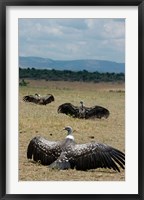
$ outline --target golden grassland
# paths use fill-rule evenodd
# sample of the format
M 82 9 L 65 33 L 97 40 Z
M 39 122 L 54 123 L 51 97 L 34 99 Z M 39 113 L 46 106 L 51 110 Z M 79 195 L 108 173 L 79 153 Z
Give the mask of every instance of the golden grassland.
M 22 181 L 125 181 L 125 170 L 123 170 L 119 173 L 109 169 L 98 169 L 86 171 L 68 170 L 54 170 L 50 169 L 46 166 L 42 166 L 41 164 L 28 160 L 26 156 L 27 148 L 29 141 L 34 137 L 38 135 L 42 136 L 50 140 L 63 140 L 67 133 L 62 129 L 69 124 L 74 129 L 74 136 L 77 143 L 86 143 L 91 141 L 95 141 L 108 144 L 124 152 L 125 152 L 125 85 L 118 83 L 94 83 L 72 82 L 65 82 L 37 80 L 28 80 L 30 84 L 26 87 L 20 87 L 19 90 L 19 180 Z M 102 105 L 110 111 L 110 115 L 108 119 L 97 119 L 93 120 L 75 119 L 63 114 L 58 114 L 57 109 L 59 105 L 66 102 L 70 102 L 75 105 L 79 105 L 80 100 L 83 100 L 86 106 Z M 55 101 L 45 106 L 43 105 L 36 105 L 31 103 L 27 103 L 22 100 L 23 96 L 36 93 L 45 95 L 50 93 L 54 95 Z

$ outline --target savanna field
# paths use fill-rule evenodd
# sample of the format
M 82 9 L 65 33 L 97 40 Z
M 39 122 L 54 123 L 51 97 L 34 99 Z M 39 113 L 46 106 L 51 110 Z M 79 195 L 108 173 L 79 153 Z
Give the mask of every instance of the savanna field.
M 64 127 L 70 125 L 73 129 L 73 134 L 77 143 L 87 143 L 91 141 L 96 141 L 101 143 L 105 143 L 118 149 L 125 153 L 125 87 L 124 83 L 95 83 L 73 82 L 34 80 L 28 80 L 29 84 L 25 87 L 19 87 L 19 180 L 22 181 L 125 181 L 125 170 L 121 169 L 121 173 L 108 169 L 103 169 L 99 168 L 94 170 L 85 171 L 69 170 L 54 170 L 40 164 L 27 159 L 26 155 L 29 142 L 32 138 L 39 135 L 49 140 L 63 140 L 66 136 L 66 131 L 63 130 Z M 59 105 L 68 102 L 78 106 L 81 100 L 83 100 L 85 105 L 89 107 L 96 105 L 102 106 L 106 108 L 110 111 L 110 115 L 108 119 L 103 118 L 91 120 L 78 119 L 72 118 L 66 115 L 57 113 L 57 109 Z M 42 95 L 53 94 L 55 98 L 55 101 L 46 105 L 38 105 L 30 103 L 27 103 L 22 100 L 25 95 L 35 94 L 36 93 Z

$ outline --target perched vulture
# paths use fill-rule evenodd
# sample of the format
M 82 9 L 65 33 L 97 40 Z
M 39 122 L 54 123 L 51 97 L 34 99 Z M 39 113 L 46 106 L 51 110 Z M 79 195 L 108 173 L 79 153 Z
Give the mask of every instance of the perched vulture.
M 94 142 L 92 142 L 84 144 L 76 144 L 74 140 L 74 136 L 72 134 L 72 129 L 69 125 L 63 129 L 67 130 L 67 134 L 66 138 L 62 141 L 49 141 L 39 136 L 40 137 L 34 137 L 30 142 L 27 149 L 27 158 L 39 162 L 44 165 L 49 165 L 50 168 L 54 168 L 63 170 L 71 168 L 72 169 L 82 170 L 86 170 L 100 168 L 108 168 L 120 172 L 120 167 L 124 169 L 125 161 L 125 154 L 122 152 L 108 145 Z
M 51 103 L 53 100 L 54 102 L 54 96 L 50 94 L 49 94 L 46 96 L 42 96 L 42 97 L 38 94 L 37 93 L 34 95 L 28 95 L 23 97 L 23 100 L 26 102 L 30 102 L 41 105 L 45 105 Z
M 67 115 L 71 116 L 75 118 L 82 118 L 86 119 L 93 118 L 97 118 L 101 119 L 103 117 L 108 118 L 109 114 L 110 114 L 109 110 L 108 110 L 105 108 L 100 106 L 86 107 L 83 105 L 83 101 L 80 101 L 80 105 L 81 104 L 78 108 L 78 106 L 75 106 L 70 103 L 65 103 L 59 106 L 57 111 L 59 112 L 57 113 L 63 113 Z

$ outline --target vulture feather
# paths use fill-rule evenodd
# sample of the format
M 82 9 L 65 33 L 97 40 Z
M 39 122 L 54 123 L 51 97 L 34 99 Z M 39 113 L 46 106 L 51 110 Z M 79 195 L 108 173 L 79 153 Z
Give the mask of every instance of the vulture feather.
M 57 111 L 59 112 L 57 113 L 63 113 L 67 115 L 71 116 L 75 118 L 87 119 L 92 118 L 97 118 L 101 119 L 103 117 L 108 118 L 109 114 L 110 114 L 109 110 L 108 110 L 105 108 L 101 106 L 96 106 L 98 105 L 91 107 L 87 107 L 83 105 L 83 101 L 80 102 L 81 105 L 79 107 L 77 106 L 72 105 L 74 104 L 69 103 L 65 103 L 59 106 Z
M 36 95 L 28 95 L 23 97 L 23 100 L 26 102 L 30 102 L 41 105 L 46 105 L 52 102 L 53 100 L 54 102 L 54 96 L 50 94 L 49 94 L 46 96 L 41 96 L 38 94 L 34 94 Z
M 74 138 L 72 134 L 72 129 L 69 125 L 63 129 L 67 130 L 67 134 L 66 138 L 62 141 L 49 141 L 39 136 L 32 139 L 29 144 L 27 150 L 27 158 L 39 162 L 44 165 L 49 165 L 50 168 L 54 168 L 62 170 L 72 168 L 70 169 L 85 170 L 100 168 L 108 168 L 120 172 L 120 166 L 123 170 L 124 169 L 125 163 L 125 154 L 117 149 L 105 144 L 98 143 L 93 141 L 85 144 L 76 144 Z

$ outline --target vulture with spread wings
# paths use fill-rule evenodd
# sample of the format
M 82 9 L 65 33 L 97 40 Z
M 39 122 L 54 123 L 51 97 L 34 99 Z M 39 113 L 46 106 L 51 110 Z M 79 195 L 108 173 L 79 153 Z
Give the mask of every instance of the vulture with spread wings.
M 54 96 L 51 94 L 49 94 L 45 96 L 40 96 L 40 95 L 36 93 L 35 95 L 27 95 L 23 97 L 23 100 L 26 102 L 30 102 L 41 105 L 46 105 L 52 102 L 53 100 L 54 102 Z
M 123 170 L 124 169 L 125 161 L 125 154 L 117 149 L 105 144 L 98 143 L 94 142 L 90 142 L 85 144 L 76 144 L 74 138 L 72 134 L 72 129 L 69 125 L 64 129 L 67 130 L 67 135 L 65 139 L 66 140 L 55 142 L 57 141 L 49 141 L 39 136 L 32 139 L 29 144 L 27 150 L 27 157 L 28 159 L 32 159 L 37 162 L 39 162 L 44 165 L 49 165 L 50 168 L 54 168 L 63 170 L 68 169 L 69 169 L 86 170 L 100 168 L 108 168 L 120 172 L 120 166 Z
M 109 110 L 101 106 L 97 106 L 97 105 L 92 107 L 88 107 L 84 106 L 83 101 L 80 101 L 80 105 L 79 107 L 77 106 L 72 105 L 74 104 L 69 103 L 65 103 L 59 106 L 57 111 L 59 112 L 57 113 L 63 113 L 67 115 L 71 116 L 75 118 L 87 119 L 92 118 L 97 118 L 101 119 L 102 117 L 107 118 L 110 114 Z

